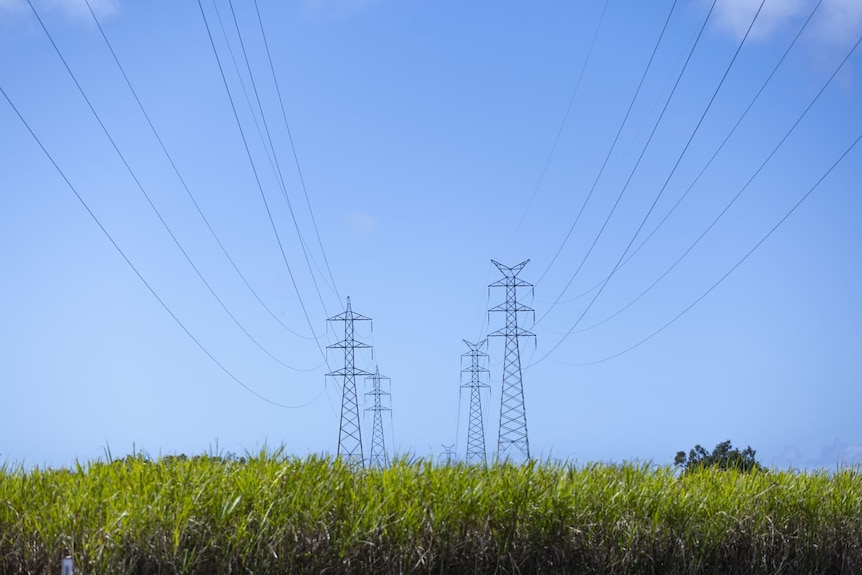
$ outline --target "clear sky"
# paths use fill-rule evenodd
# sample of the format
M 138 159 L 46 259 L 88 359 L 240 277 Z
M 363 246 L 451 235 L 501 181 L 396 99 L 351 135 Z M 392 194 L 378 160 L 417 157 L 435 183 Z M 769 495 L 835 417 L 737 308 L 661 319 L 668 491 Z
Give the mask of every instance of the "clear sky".
M 325 349 L 344 335 L 326 318 L 342 312 L 348 295 L 355 311 L 374 320 L 356 325 L 357 337 L 374 348 L 357 354 L 357 367 L 389 376 L 392 413 L 385 420 L 388 451 L 439 456 L 445 443 L 465 457 L 469 394 L 460 389 L 464 338 L 475 343 L 504 325 L 503 315 L 486 312 L 505 300 L 492 259 L 511 266 L 530 259 L 518 277 L 536 286 L 517 295 L 536 314 L 519 313 L 519 326 L 538 336 L 520 341 L 531 454 L 583 462 L 633 460 L 670 464 L 677 450 L 724 441 L 753 448 L 767 466 L 813 467 L 862 462 L 862 319 L 860 266 L 862 194 L 862 63 L 862 4 L 853 0 L 766 0 L 757 0 L 541 2 L 425 2 L 353 0 L 130 2 L 126 0 L 90 0 L 98 25 L 84 0 L 31 0 L 41 23 L 26 0 L 0 0 L 0 337 L 0 460 L 52 466 L 143 449 L 152 456 L 218 450 L 237 453 L 281 445 L 294 455 L 337 451 L 340 390 L 324 373 L 341 367 L 339 352 Z M 490 393 L 484 396 L 488 453 L 496 449 L 503 357 L 502 338 L 489 342 Z M 370 414 L 362 414 L 365 450 L 369 450 Z

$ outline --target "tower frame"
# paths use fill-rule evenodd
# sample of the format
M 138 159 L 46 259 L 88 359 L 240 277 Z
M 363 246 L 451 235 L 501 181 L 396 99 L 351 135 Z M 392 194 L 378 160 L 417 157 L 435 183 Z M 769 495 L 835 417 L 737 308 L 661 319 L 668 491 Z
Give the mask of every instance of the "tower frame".
M 533 285 L 519 278 L 518 275 L 530 260 L 526 260 L 515 266 L 509 267 L 493 260 L 491 261 L 505 277 L 489 285 L 489 289 L 495 287 L 506 288 L 506 302 L 489 309 L 489 317 L 491 312 L 505 312 L 506 323 L 505 327 L 491 333 L 488 337 L 504 337 L 504 355 L 500 415 L 498 433 L 497 457 L 498 461 L 507 459 L 515 452 L 529 461 L 530 454 L 519 343 L 520 337 L 536 337 L 534 334 L 518 326 L 518 314 L 525 312 L 535 313 L 533 309 L 518 302 L 518 288 L 533 288 Z
M 371 318 L 353 312 L 349 295 L 347 296 L 346 311 L 326 319 L 333 322 L 339 321 L 344 323 L 344 339 L 334 344 L 327 346 L 327 349 L 343 349 L 343 368 L 327 373 L 326 376 L 340 378 L 342 382 L 342 397 L 337 456 L 364 467 L 361 427 L 356 388 L 356 376 L 371 376 L 371 372 L 355 368 L 355 350 L 360 349 L 367 349 L 371 346 L 355 340 L 354 321 L 371 321 Z
M 482 414 L 481 391 L 491 387 L 484 382 L 482 376 L 489 373 L 489 369 L 481 365 L 481 361 L 489 356 L 483 351 L 487 344 L 487 338 L 475 344 L 463 339 L 470 350 L 462 355 L 462 366 L 465 359 L 470 359 L 470 366 L 462 369 L 462 380 L 464 374 L 469 374 L 470 378 L 468 383 L 463 383 L 460 387 L 470 389 L 470 406 L 467 439 L 466 463 L 474 465 L 487 463 L 483 412 Z

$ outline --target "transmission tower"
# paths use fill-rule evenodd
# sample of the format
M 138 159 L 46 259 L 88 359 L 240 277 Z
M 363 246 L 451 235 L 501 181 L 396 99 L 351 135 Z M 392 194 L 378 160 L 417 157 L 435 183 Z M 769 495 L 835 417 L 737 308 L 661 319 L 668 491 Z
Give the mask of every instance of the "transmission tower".
M 453 458 L 455 454 L 455 444 L 445 445 L 445 443 L 442 447 L 444 451 L 444 456 L 446 459 L 446 466 L 451 465 Z
M 375 467 L 387 467 L 389 462 L 385 451 L 384 436 L 382 418 L 382 412 L 392 410 L 382 406 L 382 396 L 391 394 L 381 390 L 381 381 L 391 379 L 379 374 L 379 367 L 375 366 L 375 373 L 370 377 L 366 377 L 366 381 L 372 380 L 372 390 L 364 395 L 373 397 L 373 406 L 365 410 L 373 412 L 373 427 L 369 460 L 369 466 Z
M 481 361 L 489 356 L 483 351 L 487 343 L 487 339 L 478 343 L 464 342 L 470 350 L 462 356 L 462 366 L 464 359 L 470 359 L 470 367 L 462 369 L 462 376 L 466 373 L 470 374 L 470 380 L 467 384 L 462 383 L 461 388 L 470 388 L 470 405 L 466 460 L 466 464 L 486 464 L 486 457 L 485 436 L 481 400 L 481 389 L 491 387 L 483 381 L 482 375 L 489 372 L 487 368 L 480 366 Z
M 369 345 L 356 341 L 354 337 L 354 321 L 370 321 L 370 318 L 354 313 L 351 306 L 350 298 L 347 297 L 346 311 L 327 319 L 327 321 L 339 321 L 344 322 L 344 339 L 335 344 L 327 346 L 328 349 L 344 349 L 344 368 L 325 374 L 329 376 L 342 378 L 342 401 L 339 431 L 338 456 L 361 466 L 364 462 L 356 388 L 356 377 L 372 375 L 369 372 L 356 368 L 354 364 L 355 349 L 370 348 Z
M 491 260 L 505 277 L 489 285 L 489 287 L 504 287 L 506 291 L 506 302 L 490 309 L 489 312 L 506 312 L 506 327 L 488 335 L 505 337 L 505 348 L 497 454 L 498 460 L 505 459 L 516 450 L 523 458 L 530 459 L 519 345 L 519 337 L 536 337 L 533 333 L 518 327 L 518 312 L 533 312 L 533 309 L 518 303 L 517 294 L 518 288 L 533 288 L 532 284 L 525 282 L 517 277 L 529 259 L 513 267 L 508 267 Z

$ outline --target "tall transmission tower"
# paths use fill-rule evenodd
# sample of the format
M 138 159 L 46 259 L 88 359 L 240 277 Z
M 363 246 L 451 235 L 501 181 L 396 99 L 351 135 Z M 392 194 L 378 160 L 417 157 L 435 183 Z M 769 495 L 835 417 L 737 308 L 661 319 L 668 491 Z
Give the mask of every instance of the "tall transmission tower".
M 372 380 L 372 390 L 364 395 L 373 397 L 373 405 L 365 410 L 373 412 L 373 421 L 371 445 L 369 460 L 369 466 L 375 467 L 387 467 L 389 462 L 386 454 L 382 418 L 382 412 L 387 411 L 391 411 L 391 409 L 382 405 L 382 396 L 389 396 L 389 392 L 382 391 L 381 386 L 381 381 L 391 379 L 380 374 L 378 366 L 375 366 L 375 373 L 370 377 L 366 377 L 366 381 Z
M 533 309 L 518 303 L 518 288 L 533 288 L 531 284 L 516 277 L 529 261 L 528 259 L 513 267 L 508 267 L 491 260 L 505 277 L 489 285 L 489 289 L 493 287 L 504 287 L 506 291 L 506 302 L 490 309 L 489 312 L 506 312 L 506 326 L 488 335 L 505 338 L 505 348 L 497 454 L 498 460 L 508 458 L 511 453 L 516 452 L 525 458 L 530 459 L 519 345 L 519 337 L 535 337 L 535 334 L 518 327 L 518 312 L 534 312 Z
M 339 431 L 338 456 L 361 466 L 364 462 L 356 386 L 356 376 L 371 376 L 369 372 L 356 368 L 354 362 L 356 349 L 368 348 L 372 346 L 356 341 L 354 337 L 354 321 L 368 321 L 372 319 L 353 312 L 349 296 L 345 311 L 327 319 L 327 321 L 340 321 L 344 323 L 344 339 L 335 344 L 327 346 L 328 349 L 342 349 L 344 354 L 344 368 L 325 374 L 328 376 L 342 378 L 342 401 Z
M 462 374 L 470 374 L 470 382 L 461 384 L 461 388 L 470 388 L 470 407 L 468 428 L 466 464 L 486 464 L 486 452 L 483 417 L 481 401 L 481 389 L 491 387 L 483 381 L 483 374 L 489 373 L 489 370 L 481 365 L 483 359 L 487 358 L 488 354 L 483 352 L 487 342 L 487 338 L 478 343 L 464 342 L 470 350 L 462 355 L 462 367 L 465 359 L 470 359 L 470 366 L 461 370 Z

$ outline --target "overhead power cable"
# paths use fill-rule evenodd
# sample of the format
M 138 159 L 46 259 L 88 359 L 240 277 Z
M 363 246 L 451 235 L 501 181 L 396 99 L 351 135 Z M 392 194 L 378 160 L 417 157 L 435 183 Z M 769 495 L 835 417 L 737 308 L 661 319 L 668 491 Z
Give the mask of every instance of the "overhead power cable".
M 280 365 L 294 371 L 306 371 L 289 365 L 275 356 L 258 342 L 234 315 L 215 291 L 188 254 L 152 200 L 102 120 L 50 33 L 30 0 L 27 0 L 33 13 L 85 102 L 113 148 L 138 188 L 164 228 L 195 273 L 227 315 L 248 338 L 265 354 Z
M 625 183 L 621 189 L 610 211 L 581 261 L 565 286 L 549 308 L 539 318 L 536 323 L 540 323 L 556 305 L 569 288 L 596 246 L 626 191 L 657 130 L 664 116 L 689 63 L 697 47 L 715 6 L 716 0 L 714 0 L 705 18 L 694 43 L 686 58 L 685 62 L 664 105 L 642 150 Z M 576 322 L 572 329 L 577 325 L 600 294 L 610 277 L 609 275 L 588 306 Z
M 278 98 L 283 120 L 290 144 L 295 164 L 300 181 L 319 247 L 328 273 L 332 288 L 339 302 L 344 301 L 339 294 L 321 238 L 309 197 L 307 188 L 290 128 L 285 109 L 284 101 L 276 75 L 268 42 L 266 36 L 257 0 L 254 0 L 255 8 L 262 37 L 266 51 L 269 65 L 272 75 Z
M 277 181 L 288 209 L 309 273 L 314 288 L 326 316 L 329 317 L 312 265 L 312 260 L 298 222 L 288 194 L 280 164 L 260 97 L 254 72 L 251 66 L 232 0 L 228 0 L 229 7 L 245 65 L 247 70 L 266 137 L 263 147 L 271 152 L 271 160 Z M 219 22 L 226 39 L 227 45 L 233 60 L 233 51 L 230 46 L 220 15 Z M 250 109 L 253 109 L 247 93 L 244 89 L 244 94 Z M 234 58 L 234 64 L 237 68 L 237 73 L 241 81 L 241 74 Z M 219 14 L 216 2 L 212 0 L 217 14 Z M 258 132 L 263 141 L 263 137 L 258 126 Z
M 601 167 L 576 217 L 559 247 L 544 271 L 535 283 L 539 284 L 554 264 L 570 238 L 582 215 L 606 167 L 610 157 L 615 148 L 641 90 L 648 73 L 651 68 L 656 54 L 666 31 L 677 2 L 674 0 L 663 26 L 662 30 L 655 44 L 647 65 L 644 70 L 637 88 L 631 100 L 623 119 L 620 124 L 614 139 L 605 157 Z M 558 302 L 578 273 L 589 255 L 589 250 L 565 288 L 553 303 L 551 309 Z M 547 312 L 538 319 L 539 323 Z
M 860 37 L 802 113 L 773 149 L 761 165 L 752 176 L 719 215 L 683 254 L 653 285 L 659 281 L 677 265 L 711 229 L 749 185 L 760 172 L 811 109 L 847 62 L 862 42 L 862 35 Z M 726 277 L 730 272 L 724 276 L 710 290 L 670 322 L 644 340 L 632 347 L 608 359 L 618 356 L 636 347 L 649 339 L 664 329 L 704 297 Z M 538 360 L 527 367 L 537 364 L 545 359 L 558 348 L 561 343 L 574 331 L 574 329 L 583 318 L 589 307 L 581 315 L 573 326 L 557 344 L 548 352 Z M 815 188 L 822 181 L 847 154 L 857 142 L 854 142 L 841 156 L 815 185 Z M 746 258 L 773 232 L 774 228 L 754 247 L 731 271 L 731 272 Z M 796 208 L 800 204 L 796 204 L 791 210 L 776 226 L 780 225 Z M 804 195 L 803 200 L 815 189 L 813 187 Z M 598 295 L 598 293 L 589 304 L 592 305 Z M 607 284 L 607 279 L 602 287 Z M 654 286 L 650 286 L 647 291 L 653 287 Z M 638 299 L 645 294 L 641 294 Z
M 631 239 L 610 273 L 573 325 L 556 345 L 545 355 L 533 364 L 540 362 L 558 347 L 574 330 L 601 294 L 607 284 L 619 268 L 623 259 L 628 252 L 637 236 L 645 224 L 666 187 L 666 185 L 670 178 L 669 176 L 650 207 Z M 697 39 L 666 103 L 653 129 L 647 142 L 629 176 L 608 217 L 605 221 L 590 249 L 594 246 L 601 235 L 620 199 L 627 188 L 663 116 L 696 47 L 715 5 L 713 1 L 712 7 L 704 22 Z M 739 52 L 756 20 L 766 0 L 762 0 L 759 8 L 731 61 L 728 65 L 705 110 L 692 133 L 682 153 L 677 160 L 674 170 L 697 131 L 723 83 Z M 574 278 L 573 275 L 563 292 L 568 288 Z M 547 315 L 549 309 L 542 317 Z
M 615 354 L 596 361 L 579 363 L 559 362 L 573 366 L 584 366 L 593 365 L 611 360 L 631 351 L 653 338 L 679 319 L 704 299 L 740 266 L 780 227 L 819 186 L 824 180 L 862 139 L 862 132 L 850 145 L 832 165 L 780 220 L 731 268 L 708 289 L 700 296 L 669 321 L 646 337 L 627 348 Z
M 245 150 L 251 166 L 260 195 L 263 201 L 270 224 L 277 241 L 280 251 L 293 287 L 307 323 L 312 333 L 315 333 L 313 325 L 311 321 L 286 255 L 285 250 L 276 226 L 255 163 L 237 111 L 235 103 L 227 82 L 222 63 L 217 51 L 212 34 L 201 0 L 197 0 L 206 30 L 230 104 L 232 111 L 238 127 Z M 324 350 L 317 338 L 314 339 L 315 343 L 324 361 L 328 364 L 328 359 Z
M 543 181 L 548 168 L 553 157 L 562 134 L 566 125 L 581 84 L 585 70 L 590 62 L 595 43 L 604 20 L 609 0 L 605 0 L 600 17 L 590 43 L 586 56 L 582 65 L 572 94 L 570 98 L 560 126 L 558 130 L 537 182 L 516 226 L 513 230 L 503 250 L 505 251 L 519 230 L 530 208 Z
M 759 89 L 730 131 L 692 182 L 655 228 L 650 233 L 620 264 L 620 269 L 628 263 L 654 235 L 670 216 L 700 179 L 744 119 L 791 50 L 812 18 L 822 1 L 820 0 L 809 15 L 807 19 Z M 751 178 L 743 189 L 731 200 L 719 215 L 675 263 L 670 266 L 659 278 L 638 296 L 616 312 L 602 320 L 587 327 L 573 331 L 572 333 L 582 333 L 600 326 L 629 308 L 647 293 L 679 263 L 711 229 L 736 200 L 745 188 L 751 183 Z M 794 128 L 800 122 L 801 116 L 752 177 L 756 176 Z M 588 294 L 602 285 L 608 276 L 599 281 L 590 289 L 575 297 L 572 301 Z M 803 113 L 803 117 L 813 104 L 814 99 Z
M 104 226 L 68 178 L 5 91 L 0 84 L 0 92 L 66 184 L 99 228 L 138 278 L 188 337 L 192 340 L 203 353 L 231 379 L 247 391 L 265 402 L 278 407 L 290 409 L 296 409 L 308 406 L 315 401 L 322 395 L 323 391 L 306 403 L 295 405 L 284 404 L 272 400 L 259 393 L 241 380 L 229 370 L 198 340 L 166 303 L 144 277 Z
M 211 0 L 212 7 L 215 13 L 217 22 L 226 46 L 230 60 L 237 77 L 242 93 L 244 99 L 254 124 L 255 130 L 262 145 L 269 165 L 275 175 L 276 179 L 278 178 L 278 170 L 275 163 L 274 153 L 267 144 L 261 128 L 261 123 L 265 123 L 263 119 L 258 120 L 258 114 L 262 113 L 262 107 L 258 107 L 258 112 L 252 104 L 248 88 L 235 53 L 223 19 L 216 0 Z
M 84 0 L 98 29 L 136 102 L 160 147 L 182 186 L 211 235 L 234 270 L 258 302 L 276 322 L 289 332 L 298 337 L 305 339 L 312 339 L 312 337 L 300 334 L 285 324 L 262 299 L 241 271 L 217 234 L 194 196 L 162 139 L 130 80 L 114 49 L 90 4 L 89 0 Z

